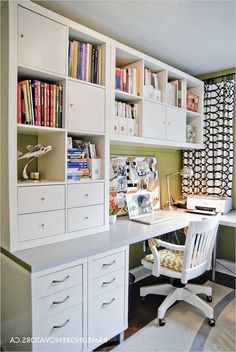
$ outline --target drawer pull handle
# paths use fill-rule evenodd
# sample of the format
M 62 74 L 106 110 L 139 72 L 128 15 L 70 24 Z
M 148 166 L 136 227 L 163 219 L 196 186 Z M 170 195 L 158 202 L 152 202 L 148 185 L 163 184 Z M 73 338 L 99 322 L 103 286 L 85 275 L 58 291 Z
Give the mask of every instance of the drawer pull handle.
M 69 294 L 64 300 L 60 301 L 53 301 L 52 304 L 55 305 L 61 304 L 66 302 L 70 297 Z
M 102 303 L 102 307 L 105 307 L 109 305 L 115 301 L 115 298 L 112 298 L 110 302 L 104 302 Z
M 70 277 L 70 275 L 67 275 L 64 279 L 60 280 L 53 280 L 52 282 L 53 284 L 60 283 L 61 283 L 69 279 Z
M 116 260 L 114 260 L 110 263 L 105 263 L 101 266 L 104 267 L 108 267 L 116 263 Z
M 59 329 L 64 327 L 69 323 L 70 319 L 69 318 L 61 325 L 55 325 L 54 324 L 53 329 Z
M 102 286 L 105 286 L 110 284 L 116 280 L 115 276 L 111 281 L 105 282 L 102 283 Z

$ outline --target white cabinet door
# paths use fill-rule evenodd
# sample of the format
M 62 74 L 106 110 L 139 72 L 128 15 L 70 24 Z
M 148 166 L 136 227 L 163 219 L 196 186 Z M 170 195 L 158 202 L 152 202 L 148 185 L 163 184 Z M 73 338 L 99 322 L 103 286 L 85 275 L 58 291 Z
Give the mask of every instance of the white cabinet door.
M 166 110 L 166 139 L 169 140 L 185 142 L 186 138 L 186 112 L 178 109 L 177 108 L 167 107 Z
M 68 108 L 68 129 L 71 130 L 81 131 L 92 132 L 104 133 L 105 129 L 105 91 L 103 87 L 99 87 L 86 84 L 78 82 L 69 81 Z
M 162 105 L 154 102 L 144 100 L 143 105 L 143 111 L 142 132 L 142 137 L 160 139 L 165 139 L 165 106 Z
M 65 26 L 47 18 L 19 6 L 18 9 L 18 63 L 24 65 L 30 66 L 55 73 L 66 75 L 67 43 L 67 31 Z

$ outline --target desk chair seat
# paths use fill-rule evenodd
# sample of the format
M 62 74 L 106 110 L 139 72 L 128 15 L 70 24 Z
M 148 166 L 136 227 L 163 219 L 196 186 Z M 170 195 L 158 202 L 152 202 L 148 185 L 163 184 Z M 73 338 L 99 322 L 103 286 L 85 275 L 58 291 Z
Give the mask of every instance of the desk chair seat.
M 165 325 L 164 317 L 167 309 L 177 301 L 183 300 L 188 303 L 193 305 L 201 310 L 207 316 L 210 327 L 215 325 L 213 308 L 212 308 L 196 294 L 206 294 L 208 302 L 212 302 L 212 288 L 193 284 L 188 284 L 188 281 L 203 274 L 205 271 L 210 270 L 211 264 L 212 253 L 219 223 L 219 219 L 217 215 L 216 217 L 206 219 L 199 221 L 194 221 L 190 222 L 187 233 L 185 245 L 177 245 L 153 238 L 148 241 L 152 254 L 146 256 L 142 261 L 143 266 L 151 270 L 153 275 L 157 277 L 161 275 L 176 279 L 172 284 L 155 285 L 151 286 L 141 287 L 140 294 L 143 298 L 149 294 L 167 295 L 167 296 L 161 305 L 158 309 L 158 317 L 160 325 Z M 160 246 L 166 248 L 158 250 Z

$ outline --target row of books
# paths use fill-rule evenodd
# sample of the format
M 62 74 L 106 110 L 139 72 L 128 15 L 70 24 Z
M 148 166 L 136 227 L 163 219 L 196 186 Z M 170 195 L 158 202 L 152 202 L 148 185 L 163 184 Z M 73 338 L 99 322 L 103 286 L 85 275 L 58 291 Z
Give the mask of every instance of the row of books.
M 125 117 L 126 118 L 137 119 L 138 117 L 138 104 L 130 104 L 123 102 L 119 101 L 115 101 L 115 116 Z
M 138 81 L 138 70 L 135 68 L 126 68 L 122 69 L 120 68 L 116 68 L 115 77 L 115 89 L 123 91 L 131 94 L 138 95 L 139 91 L 138 86 L 139 79 Z
M 167 104 L 181 108 L 183 108 L 183 96 L 184 86 L 183 88 L 184 82 L 181 80 L 174 80 L 167 83 Z
M 95 48 L 92 44 L 88 43 L 79 42 L 75 40 L 69 40 L 69 62 L 68 73 L 70 77 L 90 82 L 98 84 L 102 84 L 102 48 L 100 47 Z
M 158 80 L 158 73 L 155 73 L 150 70 L 151 69 L 145 68 L 144 71 L 144 84 L 145 86 L 152 85 L 154 89 L 159 89 Z
M 67 180 L 79 180 L 82 178 L 88 178 L 90 174 L 89 167 L 88 169 L 88 164 L 85 150 L 82 150 L 82 148 L 71 148 L 67 150 Z
M 25 124 L 49 127 L 55 127 L 62 128 L 62 121 L 63 99 L 63 85 L 52 84 L 44 82 L 37 80 L 25 80 L 18 83 L 17 88 L 17 123 L 21 124 Z

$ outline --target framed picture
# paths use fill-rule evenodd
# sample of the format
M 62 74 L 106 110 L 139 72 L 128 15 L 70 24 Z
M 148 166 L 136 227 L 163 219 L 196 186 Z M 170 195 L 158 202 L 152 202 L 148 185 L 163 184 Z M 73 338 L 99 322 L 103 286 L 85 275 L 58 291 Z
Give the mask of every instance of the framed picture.
M 114 209 L 117 215 L 126 215 L 128 212 L 125 196 L 128 193 L 135 193 L 141 190 L 145 193 L 144 191 L 151 192 L 152 196 L 153 204 L 154 209 L 160 209 L 160 194 L 157 157 L 148 156 L 128 156 L 112 155 L 110 158 L 110 209 Z

